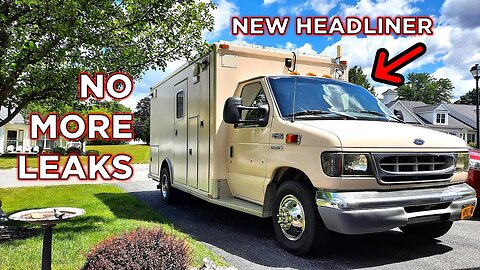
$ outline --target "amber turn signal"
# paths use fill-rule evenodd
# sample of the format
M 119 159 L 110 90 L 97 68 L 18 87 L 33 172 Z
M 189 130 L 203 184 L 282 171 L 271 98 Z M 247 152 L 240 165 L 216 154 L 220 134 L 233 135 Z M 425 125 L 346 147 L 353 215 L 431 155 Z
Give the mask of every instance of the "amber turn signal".
M 300 144 L 301 142 L 301 134 L 294 134 L 290 133 L 286 135 L 286 143 L 289 144 Z

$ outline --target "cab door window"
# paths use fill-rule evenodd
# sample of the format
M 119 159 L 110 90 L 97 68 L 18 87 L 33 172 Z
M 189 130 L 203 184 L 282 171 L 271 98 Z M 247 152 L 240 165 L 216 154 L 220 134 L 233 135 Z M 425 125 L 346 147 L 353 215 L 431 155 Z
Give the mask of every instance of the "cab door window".
M 253 107 L 268 106 L 268 104 L 264 90 L 260 82 L 257 82 L 246 85 L 242 90 L 241 97 L 242 105 L 249 107 Z M 243 110 L 240 116 L 242 120 L 258 120 L 262 118 L 261 112 L 257 110 Z M 245 127 L 258 126 L 253 124 L 239 124 L 238 127 Z

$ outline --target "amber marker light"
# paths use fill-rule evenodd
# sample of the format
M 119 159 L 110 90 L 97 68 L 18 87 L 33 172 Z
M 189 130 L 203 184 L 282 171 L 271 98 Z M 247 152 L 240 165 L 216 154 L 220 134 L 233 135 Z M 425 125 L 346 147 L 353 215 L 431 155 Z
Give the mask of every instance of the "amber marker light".
M 300 144 L 301 142 L 301 134 L 296 134 L 290 133 L 286 135 L 286 143 L 289 144 Z
M 231 47 L 227 44 L 220 44 L 219 47 L 220 49 L 224 49 L 227 50 Z

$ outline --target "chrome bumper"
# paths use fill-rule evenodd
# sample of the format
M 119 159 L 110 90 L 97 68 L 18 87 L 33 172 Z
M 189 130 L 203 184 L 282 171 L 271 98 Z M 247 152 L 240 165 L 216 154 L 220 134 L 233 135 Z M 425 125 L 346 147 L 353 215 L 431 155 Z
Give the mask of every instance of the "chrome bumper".
M 469 204 L 476 205 L 475 190 L 466 184 L 460 184 L 443 187 L 409 190 L 391 191 L 334 192 L 317 191 L 316 200 L 319 212 L 325 224 L 330 230 L 346 234 L 358 234 L 380 232 L 394 228 L 408 225 L 441 220 L 455 221 L 460 219 L 462 207 Z

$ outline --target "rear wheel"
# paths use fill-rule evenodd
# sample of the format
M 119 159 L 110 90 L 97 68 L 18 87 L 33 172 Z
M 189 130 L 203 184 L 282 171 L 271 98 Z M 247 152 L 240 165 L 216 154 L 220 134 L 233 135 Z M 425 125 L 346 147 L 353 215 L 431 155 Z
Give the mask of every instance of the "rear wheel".
M 444 235 L 449 231 L 452 226 L 453 222 L 451 221 L 445 221 L 441 222 L 425 224 L 401 227 L 402 232 L 408 235 L 416 238 L 427 239 L 432 239 L 440 237 Z
M 318 212 L 315 200 L 315 193 L 313 189 L 305 184 L 291 181 L 287 181 L 281 185 L 277 191 L 274 199 L 273 218 L 273 225 L 276 237 L 279 243 L 284 249 L 293 254 L 299 256 L 304 256 L 314 253 L 321 254 L 326 250 L 330 233 L 323 223 Z
M 160 184 L 161 198 L 163 202 L 167 204 L 171 204 L 173 202 L 174 196 L 172 196 L 173 190 L 172 186 L 171 185 L 171 180 L 170 173 L 168 169 L 169 168 L 164 167 L 161 171 L 160 178 Z

